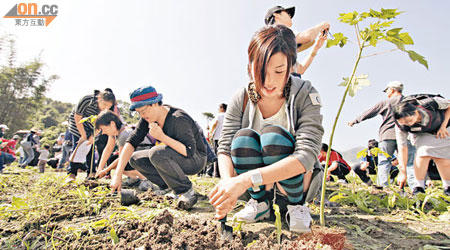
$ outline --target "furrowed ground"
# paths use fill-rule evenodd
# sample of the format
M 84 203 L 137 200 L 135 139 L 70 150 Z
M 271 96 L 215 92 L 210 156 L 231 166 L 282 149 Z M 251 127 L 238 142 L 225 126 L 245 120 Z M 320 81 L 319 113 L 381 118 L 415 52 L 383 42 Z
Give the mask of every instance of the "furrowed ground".
M 66 173 L 49 171 L 40 175 L 36 168 L 20 169 L 13 165 L 0 174 L 0 249 L 281 249 L 450 249 L 450 197 L 443 196 L 440 183 L 436 182 L 434 188 L 428 188 L 425 195 L 415 198 L 408 198 L 398 194 L 398 190 L 380 190 L 363 185 L 353 177 L 349 178 L 351 184 L 345 185 L 329 184 L 327 193 L 332 202 L 337 202 L 339 206 L 326 209 L 326 227 L 319 227 L 319 205 L 310 204 L 313 220 L 312 233 L 301 235 L 289 232 L 283 214 L 282 221 L 281 244 L 277 244 L 277 230 L 273 219 L 253 224 L 240 223 L 233 220 L 230 213 L 227 225 L 233 226 L 233 241 L 222 240 L 220 236 L 220 225 L 213 217 L 213 207 L 208 203 L 207 194 L 219 179 L 192 177 L 194 185 L 200 200 L 190 212 L 176 210 L 175 201 L 168 197 L 155 195 L 150 191 L 138 193 L 140 204 L 122 207 L 119 196 L 111 196 L 107 180 L 95 181 L 85 181 L 82 173 L 75 183 L 65 183 Z M 233 213 L 241 209 L 244 203 L 239 203 Z

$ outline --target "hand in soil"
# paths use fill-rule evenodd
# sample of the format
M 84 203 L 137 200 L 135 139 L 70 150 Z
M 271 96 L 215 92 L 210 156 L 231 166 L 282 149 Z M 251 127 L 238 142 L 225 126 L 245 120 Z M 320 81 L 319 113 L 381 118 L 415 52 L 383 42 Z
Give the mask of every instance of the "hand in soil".
M 247 189 L 242 180 L 241 176 L 239 176 L 221 180 L 212 190 L 209 195 L 209 201 L 215 208 L 216 213 L 215 216 L 216 219 L 220 219 L 225 217 L 227 213 L 231 211 L 235 205 L 239 196 L 243 194 Z
M 116 171 L 114 174 L 114 175 L 111 180 L 110 186 L 111 190 L 111 193 L 114 193 L 115 191 L 119 192 L 121 191 L 122 181 L 122 175 Z
M 102 171 L 97 172 L 95 177 L 100 179 L 107 175 L 108 173 L 108 171 L 104 170 L 100 170 Z
M 397 178 L 397 182 L 401 189 L 402 188 L 405 186 L 406 182 L 406 175 L 402 173 L 402 171 L 399 172 L 401 173 L 399 173 Z

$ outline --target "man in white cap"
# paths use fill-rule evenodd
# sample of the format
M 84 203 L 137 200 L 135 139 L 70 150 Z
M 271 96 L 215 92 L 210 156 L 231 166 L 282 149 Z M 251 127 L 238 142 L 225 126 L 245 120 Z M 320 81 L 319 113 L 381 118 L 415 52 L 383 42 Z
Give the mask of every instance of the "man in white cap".
M 365 120 L 372 118 L 378 115 L 381 115 L 383 120 L 379 130 L 379 148 L 388 154 L 392 157 L 397 147 L 395 128 L 395 120 L 393 114 L 393 107 L 400 102 L 403 97 L 402 93 L 404 86 L 400 81 L 390 81 L 382 92 L 385 92 L 388 98 L 378 103 L 366 111 L 353 121 L 347 123 L 350 127 Z M 388 185 L 388 178 L 390 170 L 392 166 L 390 159 L 386 158 L 383 154 L 378 154 L 379 162 L 377 175 L 378 179 L 377 182 L 378 186 L 387 187 Z M 408 183 L 410 187 L 414 187 L 414 168 L 413 170 L 415 149 L 408 140 L 408 162 L 407 167 Z
M 1 124 L 0 127 L 0 138 L 4 138 L 4 135 L 5 131 L 9 129 L 7 125 L 3 124 Z

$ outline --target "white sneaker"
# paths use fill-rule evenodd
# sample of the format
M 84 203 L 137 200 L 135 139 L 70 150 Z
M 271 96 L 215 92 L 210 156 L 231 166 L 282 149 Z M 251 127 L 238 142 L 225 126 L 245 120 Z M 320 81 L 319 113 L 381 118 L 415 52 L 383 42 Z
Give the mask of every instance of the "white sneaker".
M 288 214 L 290 218 L 288 223 L 289 225 L 289 230 L 295 232 L 299 233 L 303 233 L 310 232 L 310 224 L 312 220 L 311 216 L 310 215 L 310 210 L 308 207 L 300 205 L 287 205 L 288 211 L 286 215 L 286 221 L 287 219 Z
M 259 202 L 253 199 L 250 199 L 242 210 L 235 214 L 236 218 L 240 221 L 251 222 L 256 222 L 262 220 L 266 218 L 269 218 L 270 214 L 270 211 L 268 203 L 264 201 L 263 202 Z

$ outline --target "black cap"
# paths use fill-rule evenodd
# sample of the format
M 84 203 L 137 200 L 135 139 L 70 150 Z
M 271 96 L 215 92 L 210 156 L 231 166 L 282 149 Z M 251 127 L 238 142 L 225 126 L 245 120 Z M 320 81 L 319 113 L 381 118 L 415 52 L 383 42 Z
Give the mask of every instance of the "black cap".
M 295 13 L 295 7 L 286 8 L 286 9 L 281 6 L 276 6 L 270 9 L 269 9 L 265 17 L 265 23 L 266 25 L 270 24 L 272 20 L 274 17 L 274 13 L 279 13 L 285 10 L 292 19 Z

